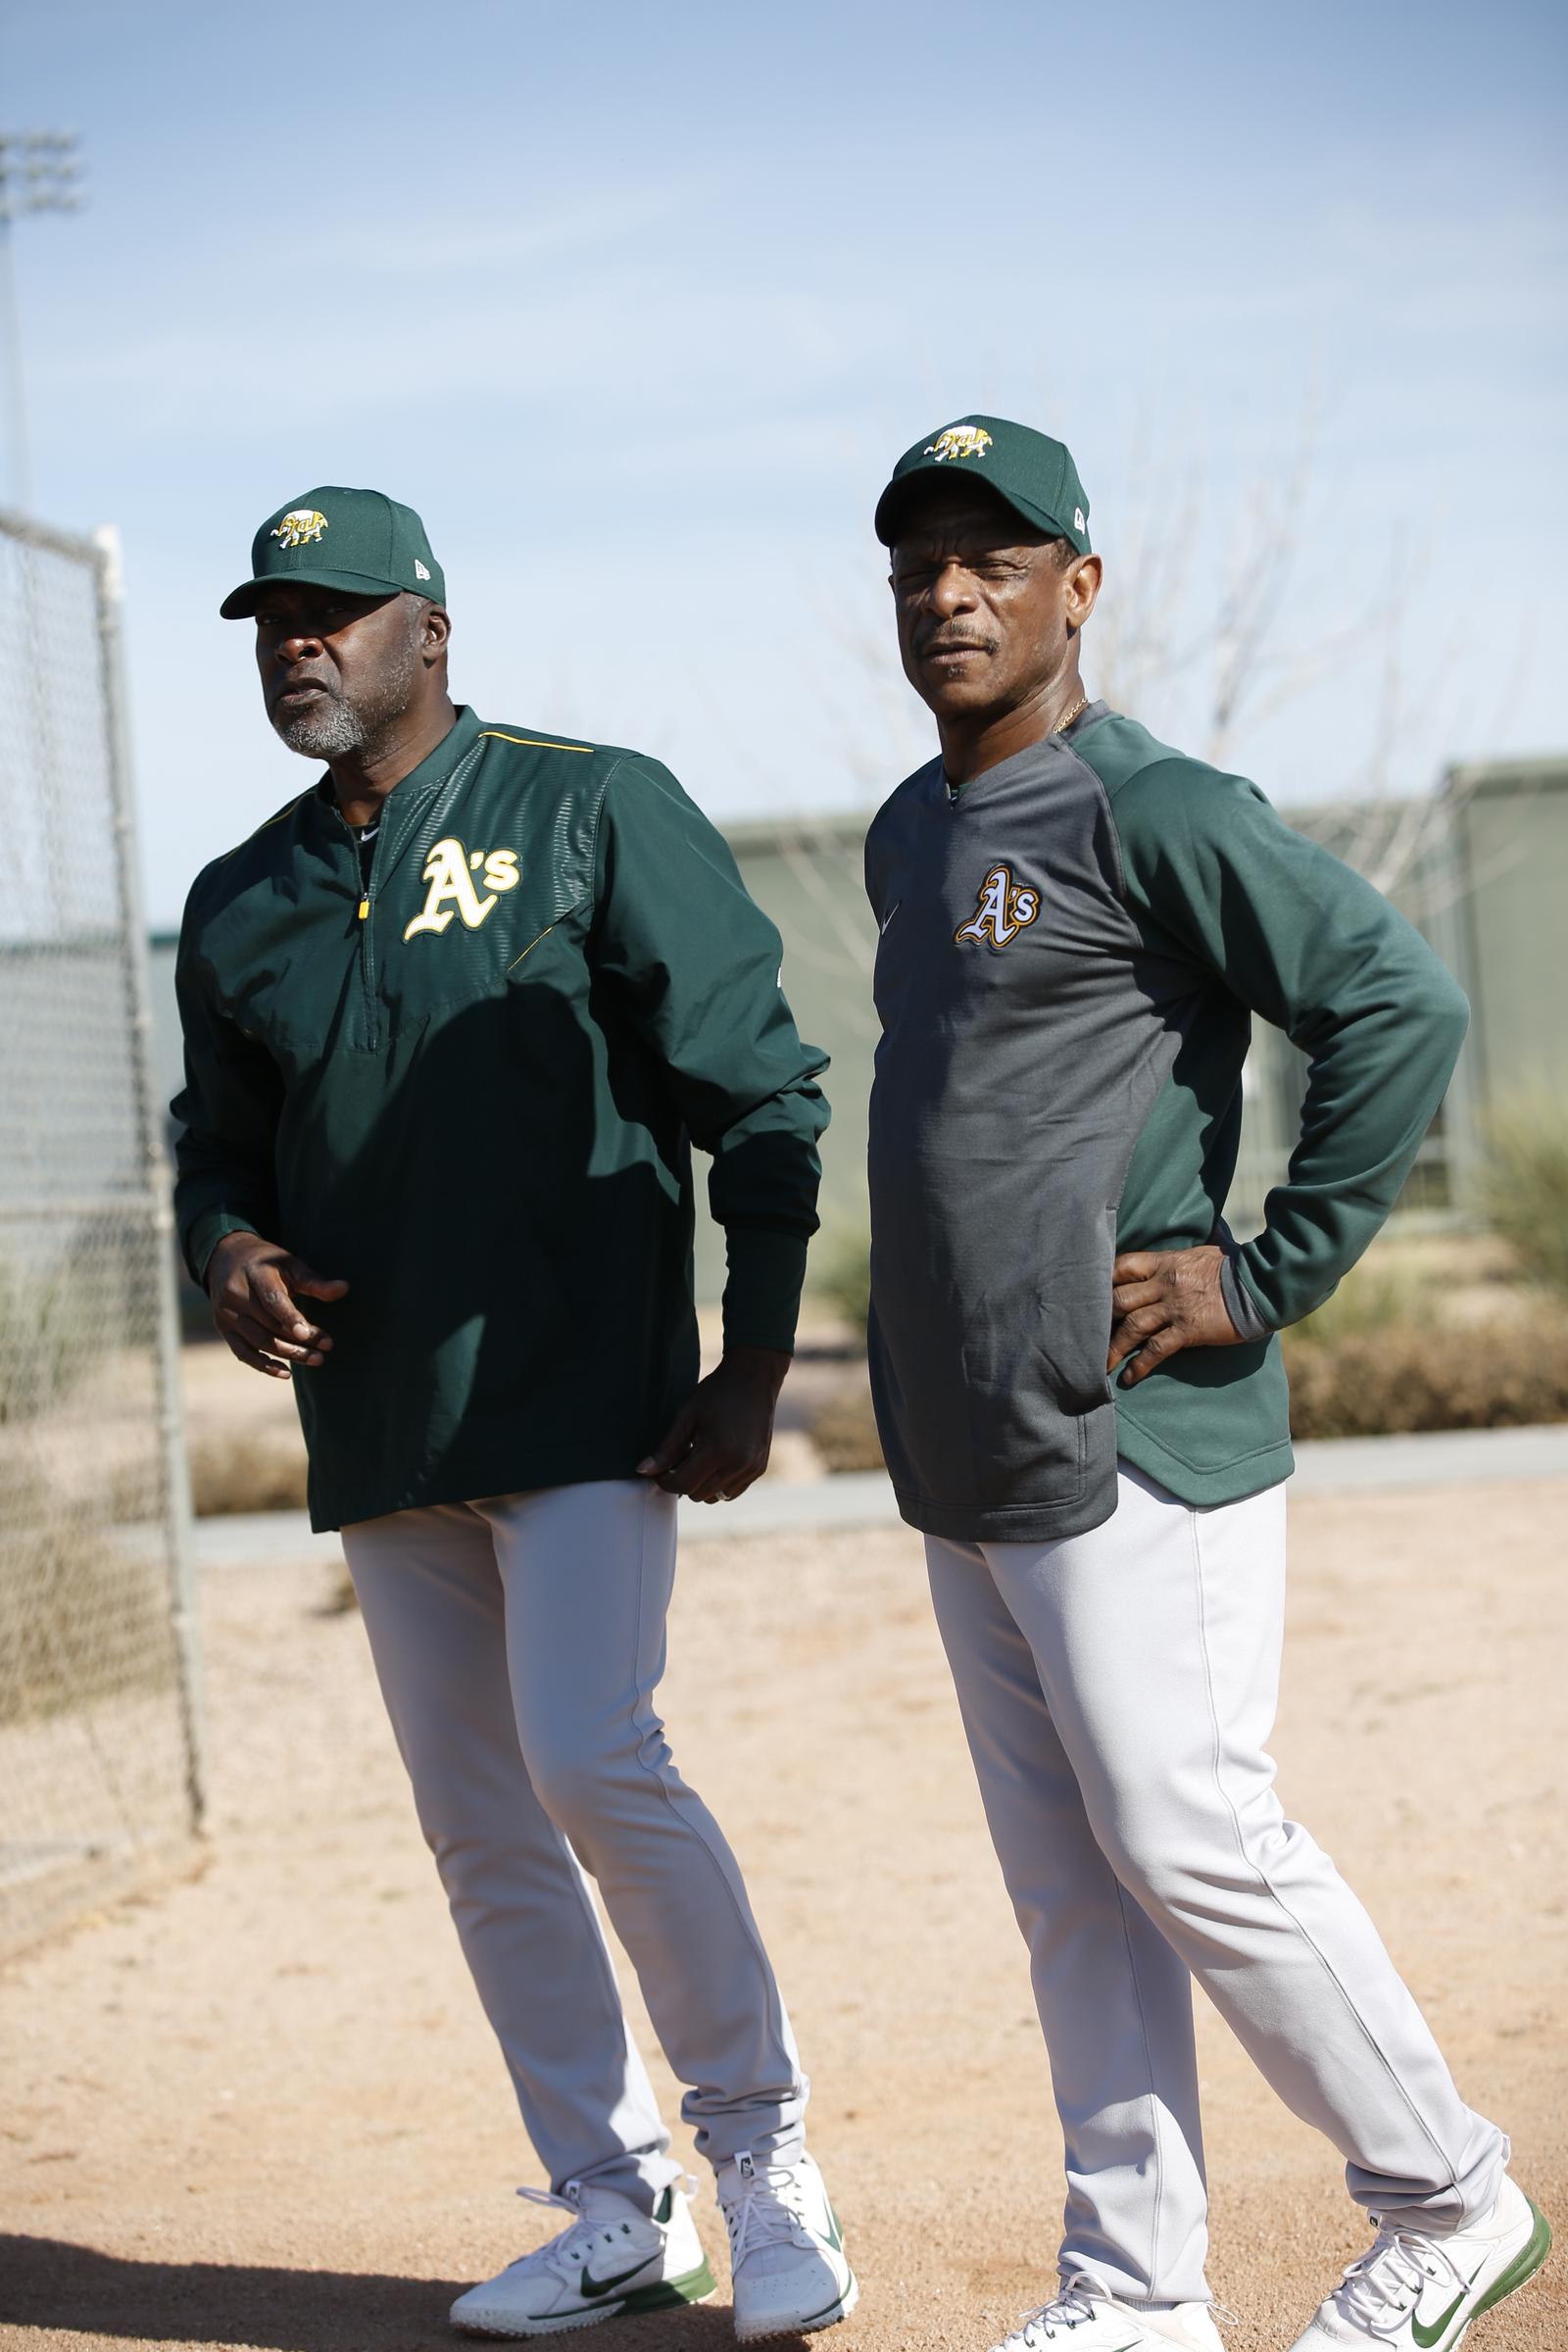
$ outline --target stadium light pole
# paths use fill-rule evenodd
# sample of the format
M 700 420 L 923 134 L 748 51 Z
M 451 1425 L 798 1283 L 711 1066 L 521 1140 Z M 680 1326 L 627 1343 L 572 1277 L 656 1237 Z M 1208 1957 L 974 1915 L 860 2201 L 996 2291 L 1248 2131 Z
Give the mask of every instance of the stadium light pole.
M 4 338 L 9 486 L 12 506 L 23 513 L 30 509 L 32 494 L 12 232 L 18 219 L 37 214 L 74 212 L 83 204 L 77 135 L 73 132 L 0 132 L 0 331 Z

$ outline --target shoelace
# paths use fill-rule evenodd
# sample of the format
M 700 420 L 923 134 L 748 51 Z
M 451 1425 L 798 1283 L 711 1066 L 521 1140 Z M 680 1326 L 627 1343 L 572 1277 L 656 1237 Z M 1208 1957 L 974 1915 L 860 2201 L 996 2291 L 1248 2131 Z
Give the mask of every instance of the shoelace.
M 807 2247 L 814 2244 L 804 2209 L 805 2185 L 801 2175 L 793 2169 L 758 2167 L 749 2179 L 743 2179 L 737 2192 L 721 2201 L 730 2241 L 732 2271 L 738 2268 L 750 2248 L 769 2243 L 791 2243 Z
M 1001 2352 L 1041 2352 L 1041 2348 L 1095 2319 L 1095 2304 L 1109 2299 L 1102 2282 L 1086 2275 L 1075 2274 L 1063 2278 L 1058 2295 L 1023 2320 L 1018 2330 L 1007 2339 Z
M 574 2225 L 550 2241 L 507 2267 L 512 2270 L 530 2263 L 549 2268 L 567 2280 L 586 2264 L 595 2241 L 601 2238 L 611 2245 L 621 2232 L 620 2223 L 584 2215 L 573 2197 L 520 2185 L 515 2193 L 524 2200 L 548 2207 L 558 2207 L 574 2215 Z
M 1439 2241 L 1384 2225 L 1368 2254 L 1347 2268 L 1340 2285 L 1333 2291 L 1332 2301 L 1350 2322 L 1374 2333 L 1392 2333 L 1416 2305 L 1427 2283 L 1446 2280 L 1463 2292 L 1468 2282 Z

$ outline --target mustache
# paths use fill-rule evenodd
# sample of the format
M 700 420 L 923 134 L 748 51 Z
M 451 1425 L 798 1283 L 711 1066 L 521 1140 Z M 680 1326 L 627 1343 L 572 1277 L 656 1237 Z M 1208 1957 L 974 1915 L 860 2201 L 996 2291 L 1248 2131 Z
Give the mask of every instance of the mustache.
M 998 651 L 1000 640 L 994 636 L 968 636 L 933 635 L 920 642 L 916 648 L 917 656 L 922 657 L 963 650 L 977 650 L 992 654 Z

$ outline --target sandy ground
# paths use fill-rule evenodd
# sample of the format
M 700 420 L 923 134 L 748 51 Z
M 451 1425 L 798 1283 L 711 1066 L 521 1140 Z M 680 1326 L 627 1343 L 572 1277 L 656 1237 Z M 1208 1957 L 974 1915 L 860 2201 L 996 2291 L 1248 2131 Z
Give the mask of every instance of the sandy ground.
M 374 1692 L 357 1618 L 325 1614 L 319 1567 L 213 1572 L 205 1587 L 215 1784 L 210 1853 L 199 1877 L 97 1917 L 6 1969 L 0 1986 L 0 2343 L 9 2352 L 145 2345 L 268 2347 L 272 2352 L 383 2352 L 441 2343 L 450 2295 L 547 2232 L 548 2219 L 512 2201 L 512 2184 L 539 2178 L 463 1970 Z M 746 1865 L 814 2079 L 812 2140 L 830 2175 L 864 2286 L 859 2312 L 829 2339 L 844 2352 L 980 2352 L 1049 2287 L 1059 2191 L 1057 2133 L 1019 1944 L 990 1853 L 922 1587 L 916 1540 L 891 1533 L 694 1546 L 682 1575 L 664 1700 L 680 1757 L 725 1822 Z M 1568 1484 L 1302 1500 L 1294 1519 L 1294 1623 L 1278 1744 L 1284 1793 L 1365 1892 L 1473 2101 L 1507 2121 L 1519 2174 L 1549 2211 L 1568 2219 L 1561 1700 Z M 1200 2019 L 1215 2212 L 1214 2278 L 1235 2352 L 1284 2345 L 1364 2236 L 1328 2149 L 1279 2109 L 1207 2010 Z M 1488 2352 L 1568 2345 L 1562 2261 L 1471 2339 Z M 620 2324 L 595 2342 L 678 2352 L 733 2342 L 723 2302 L 667 2320 Z M 700 2225 L 715 2254 L 723 2238 L 706 2195 Z

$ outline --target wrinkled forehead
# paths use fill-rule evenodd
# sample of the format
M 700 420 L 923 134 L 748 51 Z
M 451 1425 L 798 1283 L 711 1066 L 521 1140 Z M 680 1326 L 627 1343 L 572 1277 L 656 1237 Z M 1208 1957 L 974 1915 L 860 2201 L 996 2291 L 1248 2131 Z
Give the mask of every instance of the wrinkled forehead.
M 1031 526 L 1008 503 L 984 484 L 968 479 L 946 479 L 925 473 L 910 482 L 897 513 L 890 552 L 894 565 L 938 555 L 973 556 L 1007 548 L 1031 548 L 1046 545 L 1049 535 Z

